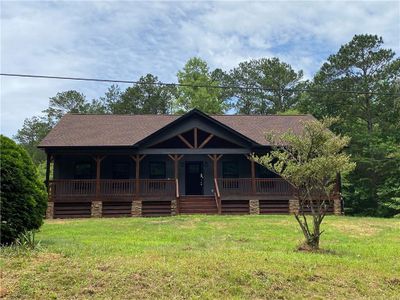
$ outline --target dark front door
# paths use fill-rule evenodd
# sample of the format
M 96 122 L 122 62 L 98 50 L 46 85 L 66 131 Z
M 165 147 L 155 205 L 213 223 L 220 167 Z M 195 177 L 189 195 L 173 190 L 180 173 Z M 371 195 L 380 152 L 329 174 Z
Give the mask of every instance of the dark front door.
M 203 162 L 198 161 L 194 161 L 192 162 L 186 162 L 185 171 L 185 191 L 187 195 L 202 195 L 203 193 Z

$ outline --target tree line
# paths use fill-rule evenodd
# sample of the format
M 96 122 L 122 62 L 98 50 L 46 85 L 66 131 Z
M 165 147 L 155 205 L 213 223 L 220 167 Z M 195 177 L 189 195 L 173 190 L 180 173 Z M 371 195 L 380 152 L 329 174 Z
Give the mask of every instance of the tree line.
M 347 214 L 378 216 L 392 216 L 400 213 L 400 60 L 392 49 L 385 48 L 382 37 L 368 34 L 354 36 L 352 40 L 341 46 L 337 53 L 330 55 L 311 80 L 305 80 L 302 70 L 296 70 L 278 58 L 262 58 L 245 61 L 228 71 L 217 68 L 212 71 L 205 60 L 197 57 L 189 59 L 185 65 L 177 74 L 177 81 L 181 86 L 162 85 L 157 76 L 150 74 L 141 77 L 137 83 L 123 90 L 117 85 L 110 86 L 104 95 L 97 99 L 89 100 L 82 93 L 73 90 L 61 92 L 50 98 L 49 107 L 43 111 L 43 115 L 26 119 L 23 125 L 14 138 L 25 147 L 37 164 L 42 164 L 45 158 L 43 153 L 36 148 L 39 142 L 59 120 L 66 113 L 152 114 L 179 114 L 195 108 L 211 114 L 235 113 L 242 114 L 291 114 L 310 113 L 320 120 L 324 117 L 338 117 L 340 121 L 331 129 L 336 133 L 351 136 L 351 141 L 346 150 L 358 167 L 342 182 Z

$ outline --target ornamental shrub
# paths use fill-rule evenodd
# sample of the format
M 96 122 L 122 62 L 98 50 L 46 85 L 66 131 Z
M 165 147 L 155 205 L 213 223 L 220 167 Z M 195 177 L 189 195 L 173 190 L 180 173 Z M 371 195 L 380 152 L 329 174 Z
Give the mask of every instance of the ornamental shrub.
M 0 137 L 0 170 L 1 175 L 0 206 L 1 213 L 0 242 L 2 245 L 9 244 L 15 241 L 19 235 L 31 230 L 38 229 L 42 224 L 47 205 L 47 199 L 45 186 L 39 179 L 37 170 L 27 152 L 13 141 L 2 135 Z

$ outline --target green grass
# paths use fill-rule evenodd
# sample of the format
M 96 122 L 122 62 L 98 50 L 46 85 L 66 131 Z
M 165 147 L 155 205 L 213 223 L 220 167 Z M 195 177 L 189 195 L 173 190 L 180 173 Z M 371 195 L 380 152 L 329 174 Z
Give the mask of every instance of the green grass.
M 258 299 L 273 298 L 284 299 L 363 298 L 400 299 L 400 220 L 390 219 L 335 217 L 327 217 L 323 227 L 326 231 L 323 235 L 321 245 L 327 251 L 322 253 L 308 253 L 295 251 L 303 238 L 292 216 L 179 216 L 163 218 L 141 218 L 58 220 L 46 221 L 37 237 L 41 240 L 40 250 L 16 254 L 12 249 L 3 249 L 1 262 L 2 278 L 1 288 L 3 296 L 10 299 L 143 299 L 151 298 L 180 299 L 194 298 L 209 299 Z

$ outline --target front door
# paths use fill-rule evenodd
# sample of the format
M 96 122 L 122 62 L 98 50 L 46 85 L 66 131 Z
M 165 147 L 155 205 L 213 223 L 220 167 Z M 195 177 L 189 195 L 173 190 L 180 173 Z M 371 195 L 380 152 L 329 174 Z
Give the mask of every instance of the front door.
M 185 191 L 186 195 L 202 195 L 203 193 L 203 162 L 199 161 L 193 161 L 191 162 L 186 162 L 185 171 Z

